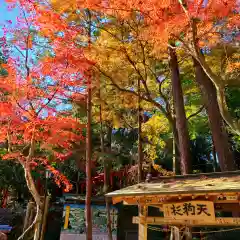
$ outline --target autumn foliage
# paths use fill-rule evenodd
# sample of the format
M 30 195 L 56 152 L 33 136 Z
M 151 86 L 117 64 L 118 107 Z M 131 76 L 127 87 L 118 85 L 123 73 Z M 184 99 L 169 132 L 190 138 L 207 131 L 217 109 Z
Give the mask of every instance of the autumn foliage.
M 64 114 L 67 102 L 72 101 L 74 96 L 78 94 L 80 88 L 84 82 L 84 74 L 92 64 L 86 60 L 81 49 L 76 47 L 74 41 L 78 33 L 71 27 L 68 28 L 66 23 L 60 17 L 46 12 L 37 18 L 36 6 L 21 1 L 22 11 L 17 24 L 17 29 L 10 26 L 5 28 L 4 51 L 14 52 L 15 54 L 8 59 L 8 64 L 3 66 L 9 75 L 2 77 L 0 86 L 1 92 L 0 112 L 1 118 L 1 142 L 6 142 L 8 150 L 2 159 L 13 159 L 20 162 L 26 171 L 28 171 L 40 165 L 51 171 L 58 185 L 64 184 L 67 191 L 71 188 L 71 185 L 63 175 L 51 165 L 52 162 L 63 161 L 71 154 L 72 144 L 84 140 L 81 133 L 84 126 L 76 119 L 67 114 Z M 40 48 L 41 42 L 40 38 L 45 40 L 46 44 L 45 47 L 51 49 L 52 54 L 41 56 Z M 61 31 L 61 35 L 57 37 L 52 36 Z M 40 32 L 40 36 L 35 33 L 37 28 Z M 11 40 L 6 44 L 7 37 Z M 44 30 L 41 28 L 44 24 Z M 38 10 L 38 14 L 42 11 Z M 44 23 L 53 24 L 48 25 Z
M 203 95 L 206 91 L 201 89 L 204 84 L 197 82 L 198 73 L 200 72 L 211 89 L 205 96 L 216 96 L 216 108 L 218 112 L 220 131 L 225 132 L 225 122 L 233 133 L 240 135 L 240 122 L 232 117 L 226 99 L 226 89 L 232 86 L 240 86 L 236 78 L 239 74 L 239 53 L 236 48 L 239 37 L 239 0 L 119 0 L 71 0 L 67 1 L 53 0 L 49 1 L 15 0 L 6 0 L 10 9 L 16 7 L 21 10 L 15 26 L 9 20 L 3 29 L 4 37 L 0 39 L 3 53 L 8 56 L 8 63 L 2 66 L 8 73 L 0 78 L 0 141 L 6 145 L 6 151 L 2 158 L 16 160 L 23 166 L 28 187 L 38 205 L 41 205 L 40 196 L 36 188 L 31 171 L 42 166 L 52 172 L 56 183 L 60 186 L 65 185 L 65 191 L 70 190 L 71 185 L 65 176 L 53 167 L 53 163 L 67 159 L 72 153 L 73 145 L 83 140 L 82 131 L 85 127 L 79 119 L 73 117 L 71 109 L 75 103 L 84 105 L 86 101 L 86 87 L 93 87 L 93 117 L 96 122 L 105 122 L 108 126 L 115 128 L 125 127 L 136 128 L 136 112 L 143 107 L 146 112 L 155 109 L 158 113 L 142 124 L 141 136 L 144 141 L 145 158 L 160 172 L 164 172 L 153 162 L 158 156 L 158 147 L 165 148 L 167 144 L 166 137 L 170 132 L 180 156 L 183 151 L 190 151 L 190 147 L 181 146 L 182 141 L 178 142 L 179 135 L 183 139 L 189 138 L 188 130 L 182 135 L 182 128 L 176 125 L 176 102 L 182 101 L 182 110 L 186 129 L 191 123 L 189 118 L 196 116 L 206 107 L 206 99 L 198 102 L 194 108 L 190 103 L 186 106 L 191 94 Z M 175 68 L 179 84 L 175 92 L 182 88 L 177 100 L 172 96 L 173 84 L 173 74 L 171 56 L 175 56 Z M 227 170 L 227 156 L 222 154 L 222 170 Z M 195 78 L 189 85 L 181 86 L 184 78 Z M 206 51 L 220 51 L 213 57 Z M 182 165 L 186 165 L 186 159 L 180 159 Z M 229 150 L 228 144 L 224 147 Z M 200 107 L 200 111 L 194 113 Z
M 64 186 L 65 191 L 69 191 L 72 186 L 67 178 L 54 167 L 54 163 L 63 161 L 68 158 L 72 154 L 73 144 L 83 142 L 82 129 L 86 126 L 81 123 L 79 119 L 72 117 L 68 110 L 69 105 L 79 95 L 84 95 L 84 91 L 81 91 L 82 86 L 85 85 L 89 76 L 88 72 L 93 64 L 85 58 L 82 50 L 77 44 L 77 37 L 79 33 L 76 28 L 69 26 L 62 17 L 46 9 L 44 10 L 33 3 L 28 1 L 10 1 L 10 7 L 18 6 L 21 12 L 16 26 L 11 26 L 11 21 L 4 29 L 4 36 L 2 39 L 2 50 L 9 53 L 8 62 L 6 65 L 2 65 L 7 72 L 7 76 L 2 76 L 0 86 L 0 141 L 6 144 L 6 153 L 1 157 L 5 160 L 11 159 L 20 163 L 24 169 L 27 186 L 36 203 L 37 211 L 35 219 L 33 223 L 23 234 L 19 239 L 37 223 L 41 219 L 42 213 L 42 202 L 31 171 L 43 168 L 50 171 L 54 180 L 59 187 Z M 38 239 L 39 232 L 39 228 L 35 228 L 34 239 Z

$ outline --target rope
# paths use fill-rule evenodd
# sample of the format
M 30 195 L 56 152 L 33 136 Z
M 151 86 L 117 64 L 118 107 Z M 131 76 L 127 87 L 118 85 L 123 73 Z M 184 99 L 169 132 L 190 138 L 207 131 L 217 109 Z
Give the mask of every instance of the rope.
M 228 229 L 224 229 L 213 231 L 206 231 L 194 232 L 191 233 L 195 234 L 208 234 L 215 233 L 224 232 L 228 232 L 233 231 L 240 230 L 240 227 L 236 228 Z M 149 231 L 150 230 L 164 232 L 170 232 L 170 230 L 166 229 L 167 230 L 156 228 L 157 227 L 152 227 L 148 226 Z M 179 232 L 185 232 L 181 230 L 180 230 Z

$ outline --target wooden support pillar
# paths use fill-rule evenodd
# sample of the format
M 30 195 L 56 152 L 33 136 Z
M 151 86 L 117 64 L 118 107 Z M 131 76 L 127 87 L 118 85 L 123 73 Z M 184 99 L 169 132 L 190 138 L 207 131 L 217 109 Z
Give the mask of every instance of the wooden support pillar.
M 147 223 L 148 207 L 146 206 L 139 206 L 139 216 L 140 220 L 139 223 L 139 227 L 138 240 L 147 240 Z

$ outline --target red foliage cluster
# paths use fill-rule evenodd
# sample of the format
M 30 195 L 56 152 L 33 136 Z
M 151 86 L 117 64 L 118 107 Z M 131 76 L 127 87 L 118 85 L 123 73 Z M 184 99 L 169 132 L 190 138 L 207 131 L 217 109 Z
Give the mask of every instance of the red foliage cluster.
M 85 125 L 81 124 L 78 120 L 66 114 L 60 114 L 65 111 L 67 101 L 72 101 L 72 96 L 78 93 L 85 82 L 86 76 L 93 63 L 89 61 L 85 58 L 82 50 L 77 44 L 76 39 L 80 30 L 68 25 L 61 16 L 38 6 L 30 1 L 18 0 L 20 1 L 9 1 L 12 6 L 17 4 L 20 6 L 21 14 L 18 18 L 17 26 L 11 27 L 11 22 L 4 30 L 3 46 L 5 51 L 11 52 L 7 65 L 2 66 L 7 70 L 8 75 L 0 78 L 0 141 L 8 143 L 8 151 L 3 157 L 3 159 L 14 159 L 20 162 L 25 169 L 31 169 L 41 165 L 52 172 L 55 180 L 59 186 L 64 182 L 67 192 L 71 185 L 66 178 L 57 170 L 52 166 L 48 156 L 55 162 L 67 159 L 72 154 L 73 143 L 82 141 L 83 139 L 81 132 Z M 49 49 L 52 54 L 40 54 L 43 48 Z

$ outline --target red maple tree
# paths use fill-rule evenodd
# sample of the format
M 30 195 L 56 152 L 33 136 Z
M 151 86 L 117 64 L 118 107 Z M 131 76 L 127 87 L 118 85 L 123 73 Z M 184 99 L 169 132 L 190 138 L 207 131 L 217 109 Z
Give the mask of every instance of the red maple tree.
M 83 141 L 82 130 L 85 126 L 65 111 L 67 101 L 72 101 L 75 96 L 82 94 L 80 90 L 86 78 L 85 75 L 92 63 L 86 60 L 81 49 L 77 46 L 75 41 L 78 31 L 66 23 L 63 18 L 50 12 L 44 12 L 34 4 L 26 1 L 20 1 L 17 3 L 21 11 L 17 24 L 13 27 L 9 26 L 4 28 L 5 37 L 2 39 L 6 42 L 4 51 L 9 51 L 9 55 L 8 64 L 3 66 L 8 72 L 7 76 L 1 77 L 0 86 L 0 141 L 8 144 L 6 153 L 2 156 L 4 160 L 12 159 L 20 163 L 24 170 L 26 182 L 29 190 L 37 206 L 37 213 L 34 222 L 19 238 L 20 239 L 41 219 L 42 213 L 42 200 L 35 184 L 35 181 L 32 175 L 32 170 L 40 166 L 52 172 L 53 177 L 56 183 L 60 186 L 64 185 L 67 192 L 71 189 L 71 185 L 65 176 L 52 166 L 51 162 L 61 161 L 65 160 L 71 153 L 74 142 L 78 142 Z M 38 227 L 35 231 L 34 239 L 38 239 Z M 55 20 L 48 22 L 52 25 L 47 24 L 47 18 Z M 42 49 L 48 49 L 48 52 L 42 52 Z

